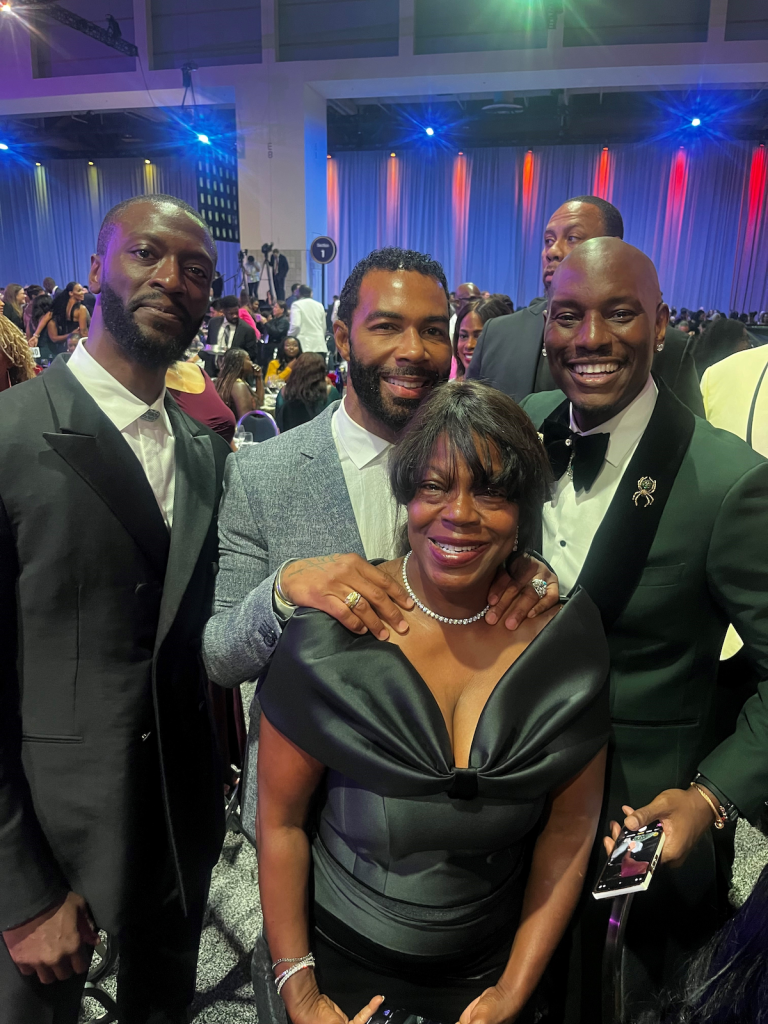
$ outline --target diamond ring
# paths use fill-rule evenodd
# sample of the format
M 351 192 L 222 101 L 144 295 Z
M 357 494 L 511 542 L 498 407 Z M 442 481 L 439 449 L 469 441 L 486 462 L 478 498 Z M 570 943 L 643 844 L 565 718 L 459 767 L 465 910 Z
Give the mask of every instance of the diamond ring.
M 546 595 L 548 587 L 548 584 L 545 580 L 536 578 L 530 581 L 530 584 L 536 592 L 539 599 L 543 599 Z
M 353 612 L 362 597 L 362 596 L 359 592 L 352 590 L 344 600 L 345 605 Z

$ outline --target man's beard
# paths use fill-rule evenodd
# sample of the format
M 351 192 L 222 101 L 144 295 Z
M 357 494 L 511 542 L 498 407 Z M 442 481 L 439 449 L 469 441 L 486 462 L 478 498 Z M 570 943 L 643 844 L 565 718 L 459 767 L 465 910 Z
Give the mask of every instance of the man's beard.
M 381 384 L 382 378 L 393 375 L 402 376 L 433 376 L 435 386 L 441 381 L 437 372 L 431 374 L 412 368 L 384 367 L 366 364 L 356 359 L 353 345 L 350 340 L 349 365 L 349 375 L 356 395 L 361 405 L 387 428 L 395 432 L 401 431 L 411 419 L 426 396 L 422 395 L 411 399 L 388 395 L 384 395 Z M 427 396 L 433 390 L 429 389 Z
M 151 297 L 146 295 L 140 296 L 126 304 L 106 282 L 101 282 L 100 305 L 104 325 L 119 346 L 132 360 L 149 369 L 166 368 L 182 358 L 198 330 L 199 324 L 194 324 L 188 317 L 183 321 L 181 333 L 175 336 L 158 330 L 144 328 L 136 321 L 134 312 Z M 180 309 L 179 315 L 187 316 Z

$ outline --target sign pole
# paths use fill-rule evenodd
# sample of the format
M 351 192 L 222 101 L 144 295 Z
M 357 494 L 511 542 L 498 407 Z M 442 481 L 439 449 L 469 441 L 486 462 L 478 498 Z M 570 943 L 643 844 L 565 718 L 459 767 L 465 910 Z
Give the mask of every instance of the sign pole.
M 323 306 L 326 307 L 326 264 L 324 263 L 320 266 L 322 266 L 322 288 Z

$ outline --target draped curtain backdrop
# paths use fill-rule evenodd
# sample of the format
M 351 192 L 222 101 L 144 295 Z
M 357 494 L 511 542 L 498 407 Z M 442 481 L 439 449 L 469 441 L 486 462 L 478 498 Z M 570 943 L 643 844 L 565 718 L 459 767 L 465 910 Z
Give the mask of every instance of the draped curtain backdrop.
M 72 280 L 86 282 L 100 224 L 107 211 L 122 200 L 141 194 L 160 193 L 176 196 L 196 208 L 197 193 L 194 164 L 169 157 L 159 158 L 148 165 L 142 160 L 124 158 L 99 160 L 93 167 L 83 160 L 52 160 L 39 167 L 4 159 L 0 174 L 0 288 L 11 282 L 41 284 L 44 277 L 51 275 L 61 287 Z M 228 278 L 236 274 L 238 243 L 219 243 L 218 269 Z
M 330 267 L 330 293 L 338 293 L 354 263 L 375 248 L 391 244 L 430 253 L 443 264 L 451 289 L 464 281 L 474 281 L 481 289 L 508 293 L 518 306 L 541 294 L 540 263 L 543 230 L 550 214 L 571 195 L 596 194 L 614 203 L 623 214 L 626 240 L 646 252 L 657 266 L 665 299 L 672 305 L 749 311 L 768 307 L 768 246 L 760 245 L 766 224 L 767 149 L 755 143 L 717 143 L 713 141 L 687 149 L 677 145 L 559 146 L 535 148 L 483 148 L 458 154 L 441 151 L 409 151 L 393 156 L 379 152 L 345 152 L 328 161 L 328 226 L 338 243 L 339 257 Z

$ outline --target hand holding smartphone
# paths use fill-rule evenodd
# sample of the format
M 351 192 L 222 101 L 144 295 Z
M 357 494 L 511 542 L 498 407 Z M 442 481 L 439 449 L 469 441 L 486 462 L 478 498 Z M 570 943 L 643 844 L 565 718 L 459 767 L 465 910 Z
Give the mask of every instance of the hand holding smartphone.
M 367 1024 L 439 1024 L 441 1023 L 419 1015 L 414 1014 L 402 1009 L 387 1009 L 382 1005 L 367 1022 Z
M 637 830 L 623 829 L 592 893 L 594 899 L 599 899 L 645 891 L 649 886 L 660 858 L 664 843 L 664 834 L 661 822 L 657 820 Z

